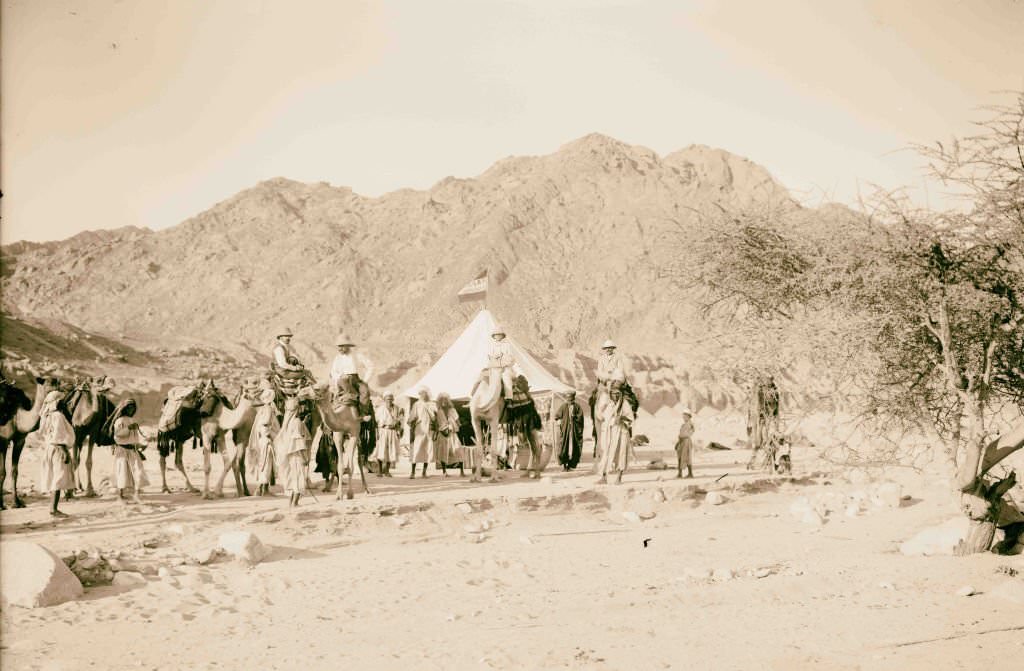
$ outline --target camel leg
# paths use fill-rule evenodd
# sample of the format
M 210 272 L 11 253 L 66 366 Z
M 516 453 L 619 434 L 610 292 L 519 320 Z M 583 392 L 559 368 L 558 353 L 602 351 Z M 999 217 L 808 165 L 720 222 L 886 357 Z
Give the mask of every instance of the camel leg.
M 221 463 L 222 469 L 217 482 L 214 492 L 215 496 L 219 497 L 223 497 L 223 484 L 228 472 L 232 472 L 236 486 L 236 497 L 241 497 L 240 479 L 235 465 L 237 457 L 237 449 L 230 432 L 225 432 L 221 445 Z
M 474 432 L 475 447 L 480 451 L 477 459 L 474 465 L 471 481 L 478 482 L 481 480 L 482 470 L 482 460 L 484 452 L 482 429 L 479 417 L 474 414 L 471 418 Z
M 91 477 L 91 473 L 93 462 L 93 454 L 94 442 L 91 438 L 87 438 L 87 443 L 85 464 L 86 472 L 86 485 L 85 498 L 93 498 L 98 496 L 94 488 Z
M 159 460 L 161 472 L 162 484 L 162 493 L 170 493 L 170 490 L 167 484 L 166 479 L 166 457 L 160 454 Z
M 13 441 L 12 458 L 12 484 L 13 508 L 23 508 L 25 505 L 18 495 L 17 488 L 17 481 L 18 477 L 21 452 L 24 445 L 24 435 L 19 438 L 16 437 Z
M 212 469 L 210 449 L 204 445 L 203 450 L 203 468 L 204 482 L 202 492 L 202 499 L 213 499 L 209 486 L 210 474 Z
M 183 443 L 176 444 L 175 459 L 175 466 L 182 474 L 185 480 L 186 486 L 186 490 L 191 493 L 198 493 L 198 491 L 189 480 L 183 464 L 183 453 L 184 447 Z
M 345 459 L 343 471 L 347 469 L 348 473 L 345 497 L 350 500 L 354 498 L 353 485 L 354 471 L 357 466 L 358 457 L 355 452 L 358 448 L 355 436 L 350 436 L 345 442 Z M 340 490 L 340 482 L 339 484 L 339 492 Z
M 345 458 L 344 450 L 345 442 L 343 436 L 340 432 L 334 432 L 333 435 L 335 446 L 335 450 L 337 457 L 338 483 L 337 485 L 336 500 L 341 500 L 343 496 L 343 485 L 342 487 Z
M 3 489 L 6 479 L 6 458 L 8 443 L 7 439 L 0 439 L 0 510 L 6 509 L 3 498 Z
M 371 493 L 368 487 L 363 466 L 362 459 L 359 459 L 359 469 L 361 480 L 364 490 L 365 494 L 370 495 Z M 356 443 L 353 449 L 358 449 L 358 443 Z

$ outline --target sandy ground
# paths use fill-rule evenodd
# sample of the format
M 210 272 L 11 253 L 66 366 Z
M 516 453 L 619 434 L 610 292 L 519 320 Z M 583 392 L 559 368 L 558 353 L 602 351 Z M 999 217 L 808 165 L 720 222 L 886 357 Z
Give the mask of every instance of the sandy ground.
M 897 544 L 919 529 L 957 514 L 941 478 L 901 470 L 888 473 L 912 497 L 897 509 L 876 509 L 859 517 L 832 516 L 822 528 L 801 524 L 788 511 L 795 498 L 855 489 L 846 479 L 824 472 L 811 450 L 797 450 L 794 479 L 744 473 L 747 451 L 733 450 L 698 453 L 695 481 L 675 480 L 673 471 L 635 470 L 618 486 L 597 486 L 587 468 L 568 474 L 551 465 L 544 481 L 526 481 L 511 473 L 497 484 L 472 485 L 464 478 L 409 480 L 403 464 L 391 480 L 369 476 L 374 495 L 338 502 L 320 491 L 290 512 L 283 497 L 235 499 L 208 501 L 182 491 L 160 496 L 152 485 L 143 505 L 122 507 L 111 496 L 68 502 L 66 521 L 50 522 L 43 498 L 29 494 L 28 508 L 0 513 L 1 538 L 38 541 L 61 555 L 90 546 L 128 558 L 144 568 L 168 567 L 173 577 L 149 576 L 144 586 L 89 588 L 82 600 L 44 609 L 7 608 L 2 614 L 0 657 L 4 669 L 324 669 L 348 666 L 376 669 L 952 669 L 1013 668 L 1024 655 L 1024 631 L 984 632 L 1024 624 L 1024 605 L 999 596 L 999 586 L 1014 580 L 997 569 L 1011 564 L 1024 572 L 1020 557 L 910 558 L 897 553 Z M 201 567 L 189 556 L 215 544 L 220 532 L 237 529 L 251 530 L 273 550 L 268 560 L 251 568 L 225 558 Z M 35 454 L 29 450 L 22 463 L 22 488 L 36 476 Z M 96 482 L 110 472 L 109 453 L 101 450 L 95 461 Z M 199 453 L 186 454 L 191 480 L 201 482 Z M 715 507 L 702 502 L 708 489 L 719 489 L 728 501 Z M 152 482 L 160 483 L 155 455 L 146 462 Z M 735 572 L 735 578 L 719 581 L 707 576 L 714 570 Z M 966 584 L 980 593 L 968 598 L 955 595 Z M 639 453 L 644 462 L 660 454 L 655 450 Z M 174 472 L 171 487 L 184 483 Z

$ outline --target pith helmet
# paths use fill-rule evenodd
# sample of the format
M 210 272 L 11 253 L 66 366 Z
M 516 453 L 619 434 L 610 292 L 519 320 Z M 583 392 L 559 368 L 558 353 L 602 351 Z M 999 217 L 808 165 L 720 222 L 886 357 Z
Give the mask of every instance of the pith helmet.
M 491 336 L 498 335 L 507 335 L 502 327 L 498 325 L 495 325 L 492 330 Z
M 605 340 L 601 347 L 603 349 L 615 349 L 616 345 L 612 340 L 608 339 L 606 340 Z
M 354 346 L 353 339 L 346 334 L 342 334 L 337 337 L 336 342 L 336 346 Z
M 289 336 L 295 335 L 289 327 L 285 327 L 280 329 L 276 337 Z
M 395 395 L 392 391 L 385 391 L 383 395 L 384 400 L 385 399 L 394 399 Z

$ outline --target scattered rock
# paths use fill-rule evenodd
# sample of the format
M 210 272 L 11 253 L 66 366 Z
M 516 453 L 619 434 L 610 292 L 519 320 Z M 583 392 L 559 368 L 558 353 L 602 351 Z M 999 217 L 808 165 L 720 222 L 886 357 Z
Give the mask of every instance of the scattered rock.
M 90 587 L 111 584 L 114 577 L 114 571 L 105 558 L 95 556 L 94 554 L 88 554 L 83 557 L 79 555 L 68 568 L 74 573 L 84 587 Z
M 218 541 L 219 548 L 241 561 L 254 565 L 263 560 L 267 556 L 268 551 L 255 534 L 245 531 L 234 531 L 221 534 Z
M 915 556 L 952 555 L 958 544 L 966 537 L 970 524 L 970 520 L 962 515 L 951 519 L 940 525 L 924 529 L 900 545 L 900 552 L 907 556 Z
M 972 586 L 963 586 L 955 592 L 956 596 L 963 597 L 969 597 L 978 594 Z
M 647 470 L 668 470 L 668 464 L 664 460 L 659 458 L 651 461 L 647 466 Z
M 25 541 L 9 541 L 0 544 L 0 566 L 4 567 L 0 573 L 0 601 L 4 606 L 13 605 L 30 608 L 50 606 L 78 598 L 84 592 L 82 584 L 63 561 L 43 546 Z
M 726 502 L 727 498 L 719 492 L 713 491 L 707 494 L 705 498 L 705 504 L 715 506 L 720 505 Z
M 133 587 L 148 583 L 146 579 L 140 572 L 126 571 L 118 571 L 115 575 L 112 581 L 113 586 Z
M 705 581 L 711 579 L 713 574 L 712 570 L 708 568 L 689 567 L 684 570 L 684 575 L 688 578 L 695 580 Z
M 279 522 L 284 519 L 284 514 L 280 512 L 270 512 L 256 515 L 251 518 L 254 523 L 263 523 L 267 524 Z
M 393 518 L 393 521 L 396 526 L 400 528 L 405 526 L 409 524 L 409 520 L 406 516 L 402 515 L 398 515 Z
M 641 520 L 646 520 L 653 519 L 657 514 L 653 511 L 642 511 L 637 514 Z
M 731 580 L 735 577 L 735 572 L 729 568 L 716 568 L 712 573 L 712 579 L 716 582 L 725 582 Z
M 455 505 L 456 510 L 463 514 L 468 514 L 472 513 L 472 506 L 467 502 L 462 502 Z
M 894 585 L 890 582 L 882 582 L 878 585 L 880 589 L 891 590 L 895 590 L 895 589 Z
M 214 561 L 219 553 L 218 548 L 209 548 L 204 550 L 200 550 L 192 555 L 192 559 L 197 563 L 201 565 L 206 565 Z
M 664 493 L 659 487 L 651 491 L 650 496 L 651 500 L 655 503 L 662 503 L 666 501 L 666 497 Z
M 640 523 L 641 519 L 639 514 L 633 511 L 622 511 L 622 516 L 627 522 L 636 523 Z
M 769 567 L 762 567 L 757 569 L 753 573 L 753 577 L 758 578 L 758 579 L 767 577 L 775 572 Z
M 902 495 L 902 488 L 898 483 L 890 482 L 886 482 L 876 486 L 872 501 L 877 507 L 895 509 L 901 507 Z

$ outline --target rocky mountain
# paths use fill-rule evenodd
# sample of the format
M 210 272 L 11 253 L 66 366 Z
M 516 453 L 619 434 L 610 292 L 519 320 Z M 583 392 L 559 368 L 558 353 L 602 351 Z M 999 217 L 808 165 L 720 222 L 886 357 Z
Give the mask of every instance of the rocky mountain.
M 135 228 L 79 235 L 59 243 L 9 245 L 3 249 L 3 312 L 19 320 L 56 320 L 96 334 L 145 344 L 151 351 L 180 351 L 196 345 L 225 353 L 242 368 L 265 363 L 276 329 L 285 324 L 296 330 L 299 353 L 317 367 L 326 367 L 337 332 L 349 332 L 376 364 L 378 386 L 398 386 L 426 368 L 462 330 L 480 304 L 459 304 L 457 290 L 485 269 L 492 285 L 486 303 L 506 328 L 568 382 L 588 387 L 600 342 L 611 336 L 632 356 L 646 407 L 652 411 L 682 402 L 725 407 L 739 402 L 741 387 L 714 370 L 707 347 L 699 344 L 705 329 L 686 300 L 662 276 L 662 268 L 685 253 L 679 232 L 701 224 L 701 212 L 757 202 L 769 203 L 783 211 L 800 209 L 762 167 L 721 150 L 696 145 L 664 156 L 595 133 L 570 143 L 550 155 L 505 158 L 474 179 L 445 178 L 426 191 L 401 190 L 373 199 L 346 188 L 273 179 L 239 193 L 175 227 L 155 232 Z

